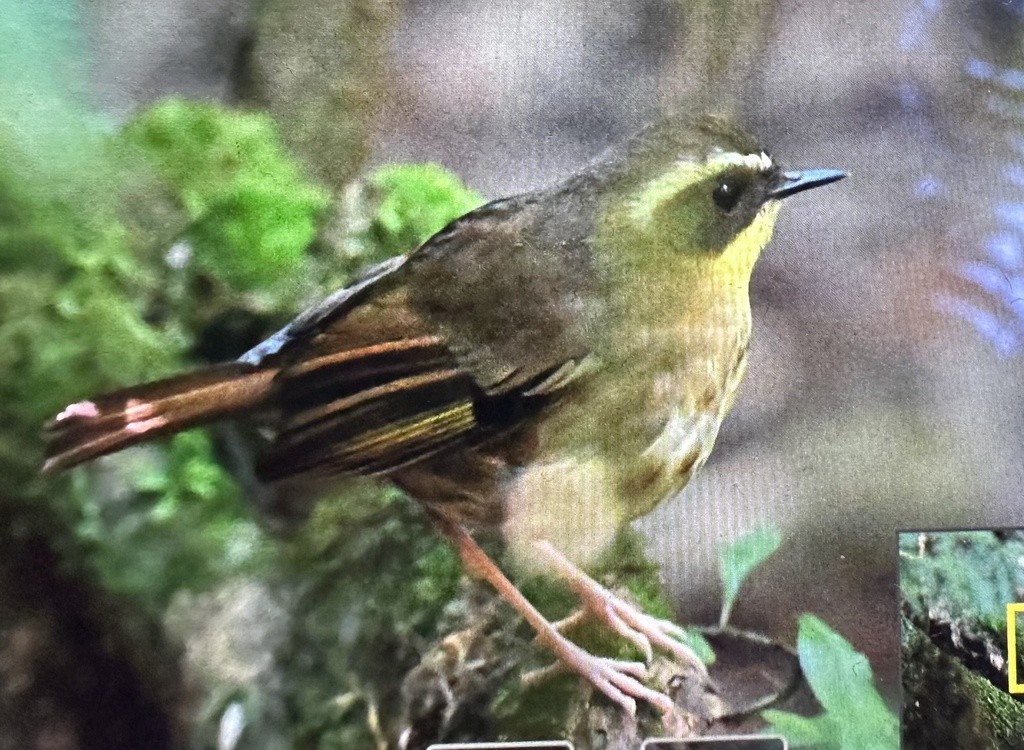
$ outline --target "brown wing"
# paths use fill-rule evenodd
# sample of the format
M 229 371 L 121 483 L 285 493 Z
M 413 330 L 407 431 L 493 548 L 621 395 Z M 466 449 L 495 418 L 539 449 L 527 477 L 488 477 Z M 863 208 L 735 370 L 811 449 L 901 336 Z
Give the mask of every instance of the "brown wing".
M 548 241 L 552 230 L 538 224 L 536 198 L 497 201 L 453 222 L 406 259 L 395 260 L 371 270 L 364 278 L 301 316 L 284 330 L 242 358 L 248 364 L 265 364 L 268 359 L 282 367 L 276 380 L 278 416 L 276 437 L 258 468 L 261 478 L 272 481 L 298 475 L 373 474 L 389 472 L 456 446 L 474 444 L 522 424 L 563 392 L 577 364 L 588 354 L 577 325 L 582 311 L 564 300 L 575 297 L 582 283 L 579 257 L 564 250 L 575 244 Z
M 601 330 L 606 295 L 600 273 L 591 258 L 590 238 L 593 233 L 593 198 L 585 191 L 569 191 L 535 194 L 498 201 L 457 220 L 408 258 L 409 272 L 416 280 L 408 289 L 409 306 L 444 336 L 449 347 L 483 387 L 497 391 L 520 386 L 567 362 L 581 360 L 595 349 L 595 333 Z
M 460 364 L 441 335 L 429 333 L 423 322 L 415 318 L 404 303 L 404 292 L 399 290 L 365 303 L 309 339 L 304 355 L 282 369 L 276 378 L 278 414 L 276 436 L 256 468 L 262 480 L 276 481 L 299 475 L 326 476 L 349 473 L 377 474 L 390 472 L 455 446 L 476 444 L 517 426 L 556 397 L 565 367 L 562 362 L 521 386 L 498 393 L 484 390 L 469 370 Z

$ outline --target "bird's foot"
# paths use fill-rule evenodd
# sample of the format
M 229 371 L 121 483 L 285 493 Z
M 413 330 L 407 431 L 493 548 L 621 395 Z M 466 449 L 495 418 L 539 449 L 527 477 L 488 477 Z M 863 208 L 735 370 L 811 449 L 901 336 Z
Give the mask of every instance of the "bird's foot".
M 529 683 L 555 671 L 570 670 L 578 674 L 634 717 L 639 699 L 661 710 L 666 726 L 670 726 L 676 713 L 673 700 L 666 694 L 647 687 L 642 681 L 647 675 L 646 664 L 595 656 L 569 640 L 532 605 L 462 527 L 441 517 L 435 517 L 437 528 L 455 545 L 466 570 L 489 582 L 503 598 L 513 606 L 536 631 L 539 642 L 553 652 L 560 662 L 552 667 L 525 677 Z M 652 632 L 654 636 L 642 636 L 659 645 L 668 636 L 642 619 L 647 616 L 613 596 L 595 582 L 590 582 L 605 594 L 620 605 L 610 605 L 602 611 L 614 611 L 625 624 L 634 622 Z M 565 560 L 569 568 L 588 580 L 584 574 Z M 632 631 L 643 634 L 636 626 L 629 626 Z M 663 622 L 648 617 L 653 624 Z
M 647 687 L 642 681 L 647 675 L 647 667 L 642 663 L 595 656 L 553 630 L 541 634 L 540 639 L 560 660 L 549 667 L 525 674 L 522 678 L 523 684 L 532 685 L 558 673 L 572 671 L 585 679 L 606 696 L 621 707 L 631 716 L 636 716 L 637 699 L 655 706 L 666 718 L 673 714 L 675 709 L 673 701 L 665 694 Z
M 568 582 L 570 586 L 581 599 L 582 608 L 555 624 L 556 629 L 563 631 L 574 627 L 589 618 L 597 619 L 621 637 L 631 642 L 643 653 L 646 662 L 653 660 L 653 645 L 671 654 L 680 664 L 689 665 L 702 674 L 707 674 L 706 666 L 694 650 L 678 639 L 685 637 L 685 631 L 670 621 L 653 617 L 616 595 L 593 579 L 572 563 L 548 541 L 540 540 L 534 543 L 537 549 Z

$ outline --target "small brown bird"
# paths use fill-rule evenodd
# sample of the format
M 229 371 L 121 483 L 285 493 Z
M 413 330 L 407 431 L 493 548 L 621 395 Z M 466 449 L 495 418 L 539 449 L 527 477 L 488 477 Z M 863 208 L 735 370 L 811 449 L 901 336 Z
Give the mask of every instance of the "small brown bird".
M 384 476 L 425 506 L 438 529 L 452 541 L 469 571 L 487 580 L 520 612 L 559 659 L 628 711 L 635 712 L 637 698 L 670 713 L 672 700 L 643 684 L 644 664 L 595 657 L 567 639 L 532 606 L 466 532 L 467 525 L 500 525 L 518 558 L 556 569 L 581 597 L 583 608 L 651 656 L 654 645 L 703 670 L 700 660 L 676 638 L 678 626 L 651 617 L 616 597 L 581 570 L 618 529 L 682 488 L 707 458 L 745 370 L 751 323 L 748 286 L 756 259 L 771 237 L 781 198 L 843 178 L 837 170 L 785 171 L 743 133 L 713 118 L 669 120 L 650 128 L 552 189 L 494 201 L 450 223 L 413 253 L 385 262 L 306 312 L 237 361 L 71 404 L 47 426 L 47 470 L 63 469 L 122 448 L 216 420 L 258 413 L 274 426 L 274 438 L 256 466 L 264 482 L 356 475 Z

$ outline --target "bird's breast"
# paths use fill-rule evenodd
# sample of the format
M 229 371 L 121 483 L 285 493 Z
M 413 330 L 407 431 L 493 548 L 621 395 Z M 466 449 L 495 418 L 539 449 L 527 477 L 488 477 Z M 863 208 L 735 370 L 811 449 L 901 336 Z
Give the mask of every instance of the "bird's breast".
M 659 503 L 680 490 L 709 457 L 721 424 L 745 371 L 748 330 L 741 327 L 691 339 L 684 354 L 677 337 L 650 332 L 637 338 L 647 349 L 608 363 L 540 427 L 537 458 L 517 471 L 506 493 L 506 535 L 514 549 L 519 541 L 541 536 L 557 541 L 560 548 L 581 564 L 599 552 L 624 523 L 648 513 Z
M 732 325 L 680 337 L 678 356 L 673 366 L 665 367 L 649 376 L 651 387 L 647 402 L 648 419 L 639 441 L 642 446 L 638 453 L 624 457 L 620 492 L 633 518 L 646 514 L 667 497 L 680 491 L 707 460 L 715 443 L 721 424 L 731 406 L 746 370 L 749 326 Z
M 655 325 L 635 329 L 631 339 L 603 355 L 603 366 L 557 416 L 545 422 L 541 429 L 542 462 L 587 458 L 597 460 L 608 467 L 602 479 L 633 519 L 650 511 L 657 503 L 681 489 L 709 457 L 721 423 L 732 404 L 745 372 L 750 331 L 749 320 L 741 315 L 698 325 Z

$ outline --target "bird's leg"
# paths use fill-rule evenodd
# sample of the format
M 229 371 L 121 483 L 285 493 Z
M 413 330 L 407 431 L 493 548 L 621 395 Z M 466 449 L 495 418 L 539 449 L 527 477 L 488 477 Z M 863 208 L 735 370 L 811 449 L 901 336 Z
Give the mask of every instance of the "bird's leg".
M 435 524 L 456 549 L 467 571 L 485 580 L 493 586 L 498 593 L 518 611 L 536 632 L 538 641 L 556 655 L 567 667 L 581 676 L 631 715 L 636 715 L 636 700 L 643 700 L 653 705 L 667 716 L 674 711 L 674 704 L 668 696 L 647 687 L 640 681 L 646 674 L 645 664 L 594 656 L 568 640 L 535 608 L 459 524 L 435 516 Z
M 587 613 L 596 618 L 622 637 L 634 643 L 643 653 L 648 663 L 653 657 L 652 644 L 670 653 L 682 664 L 691 665 L 703 674 L 707 673 L 706 667 L 698 655 L 689 647 L 676 639 L 686 634 L 680 627 L 669 621 L 652 617 L 614 594 L 589 576 L 567 558 L 547 540 L 537 540 L 533 542 L 535 548 L 566 581 L 573 590 L 581 599 L 583 607 L 555 626 L 578 624 Z

